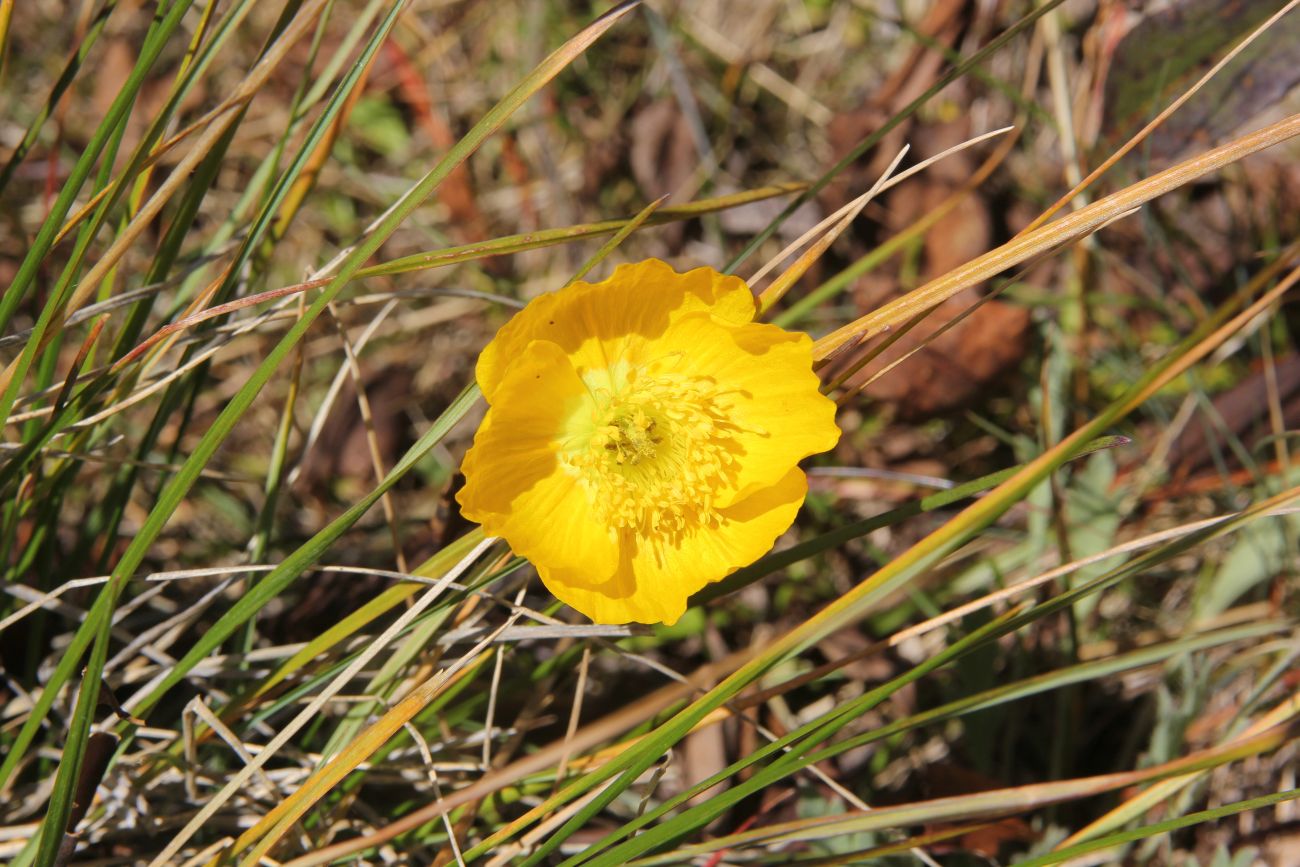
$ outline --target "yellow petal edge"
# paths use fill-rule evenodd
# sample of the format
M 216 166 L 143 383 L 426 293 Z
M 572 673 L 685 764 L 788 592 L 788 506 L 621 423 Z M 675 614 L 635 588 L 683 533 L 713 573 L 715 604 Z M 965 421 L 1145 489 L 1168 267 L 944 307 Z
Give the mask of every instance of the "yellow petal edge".
M 530 560 L 554 596 L 599 623 L 674 623 L 692 594 L 762 556 L 793 521 L 808 489 L 798 461 L 833 447 L 839 436 L 833 403 L 819 392 L 808 336 L 754 321 L 754 297 L 743 281 L 701 267 L 681 275 L 659 260 L 619 266 L 607 281 L 575 284 L 533 300 L 502 328 L 481 354 L 475 373 L 490 407 L 461 468 L 467 480 L 457 497 L 465 516 Z

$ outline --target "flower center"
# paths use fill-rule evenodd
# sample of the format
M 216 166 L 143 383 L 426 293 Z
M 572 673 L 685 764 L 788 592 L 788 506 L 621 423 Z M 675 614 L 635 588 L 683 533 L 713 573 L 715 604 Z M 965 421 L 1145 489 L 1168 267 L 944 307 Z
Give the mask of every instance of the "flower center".
M 633 368 L 620 378 L 603 371 L 600 386 L 589 380 L 593 400 L 580 419 L 575 419 L 560 449 L 561 461 L 588 493 L 595 517 L 611 529 L 626 529 L 670 540 L 696 527 L 717 525 L 719 517 L 714 507 L 718 494 L 736 478 L 740 427 L 730 419 L 724 392 L 709 379 L 670 373 L 649 376 Z
M 657 420 L 646 413 L 643 407 L 638 406 L 629 411 L 616 412 L 613 418 L 599 431 L 599 435 L 607 438 L 603 445 L 604 449 L 612 454 L 615 464 L 620 465 L 627 464 L 636 465 L 645 460 L 652 460 L 656 454 L 656 447 L 663 442 L 663 437 L 656 434 Z

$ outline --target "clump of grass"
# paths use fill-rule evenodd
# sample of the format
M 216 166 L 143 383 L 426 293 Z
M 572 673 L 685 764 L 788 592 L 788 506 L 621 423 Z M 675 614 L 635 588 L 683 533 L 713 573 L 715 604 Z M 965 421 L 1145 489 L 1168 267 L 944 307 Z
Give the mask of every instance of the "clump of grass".
M 1207 146 L 1122 184 L 1084 173 L 1067 93 L 1078 68 L 1059 1 L 1016 19 L 977 18 L 962 44 L 948 19 L 890 22 L 850 4 L 772 5 L 728 35 L 726 3 L 654 12 L 625 3 L 585 21 L 544 3 L 521 3 L 520 17 L 487 15 L 480 4 L 174 2 L 148 13 L 110 1 L 67 23 L 0 2 L 9 106 L 0 194 L 6 200 L 0 374 L 3 715 L 0 787 L 10 863 L 327 863 L 352 858 L 401 863 L 960 863 L 974 851 L 1052 863 L 1092 856 L 1158 864 L 1250 849 L 1294 813 L 1284 767 L 1294 756 L 1294 483 L 1278 368 L 1290 345 L 1281 303 L 1300 275 L 1296 244 L 1273 226 L 1247 237 L 1252 255 L 1189 314 L 1178 293 L 1116 305 L 1098 274 L 1142 271 L 1106 244 L 1110 233 L 1143 220 L 1139 255 L 1181 260 L 1188 249 L 1153 201 L 1300 134 L 1297 116 Z M 482 408 L 471 374 L 476 351 L 526 296 L 626 259 L 677 253 L 751 278 L 766 316 L 814 333 L 825 388 L 864 429 L 850 430 L 795 530 L 777 551 L 703 592 L 678 626 L 649 629 L 585 624 L 540 592 L 529 566 L 454 514 L 455 469 Z M 1037 345 L 1002 391 L 939 433 L 866 402 L 860 370 L 891 378 L 989 298 L 985 296 L 896 358 L 937 307 L 992 280 L 992 294 L 1035 305 Z M 955 87 L 1006 132 L 969 145 L 985 163 L 935 207 L 890 238 L 855 235 L 890 186 L 921 182 L 931 167 L 899 172 L 892 136 L 943 110 Z M 920 280 L 906 260 L 935 225 L 1011 163 L 1045 160 L 1051 142 L 1069 167 L 1035 189 L 1042 216 L 962 265 Z M 818 47 L 838 33 L 866 41 L 906 32 L 911 55 L 944 58 L 925 91 L 898 103 L 836 160 L 820 129 L 855 77 L 883 75 L 860 51 L 836 68 Z M 654 200 L 600 153 L 624 115 L 661 90 L 677 102 L 690 202 Z M 1267 435 L 1256 443 L 1212 412 L 1207 441 L 1214 471 L 1183 495 L 1173 474 L 1181 427 L 1254 364 L 1263 369 Z M 952 488 L 924 496 L 916 474 L 876 473 L 862 459 L 894 434 L 979 461 L 943 463 Z M 881 167 L 858 197 L 807 232 L 788 232 L 788 220 L 876 153 Z M 853 282 L 876 272 L 898 283 L 897 298 L 866 311 L 852 309 Z M 759 24 L 791 38 L 760 59 L 739 48 Z M 776 201 L 764 228 L 729 231 L 727 213 Z M 69 50 L 61 68 L 24 49 L 54 30 Z M 892 497 L 843 482 L 864 477 L 905 489 Z M 1168 113 L 1112 154 L 1136 153 Z M 1144 302 L 1163 331 L 1123 312 Z M 1264 194 L 1241 183 L 1224 200 Z

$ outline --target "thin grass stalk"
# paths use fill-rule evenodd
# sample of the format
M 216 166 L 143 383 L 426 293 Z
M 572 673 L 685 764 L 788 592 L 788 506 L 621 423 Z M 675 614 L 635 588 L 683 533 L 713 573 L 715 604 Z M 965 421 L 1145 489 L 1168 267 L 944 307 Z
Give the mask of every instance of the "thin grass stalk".
M 736 255 L 724 269 L 724 273 L 732 273 L 769 238 L 773 235 L 797 209 L 816 195 L 845 169 L 878 144 L 888 133 L 914 114 L 938 93 L 989 58 L 1032 25 L 1036 20 L 1061 4 L 1062 0 L 1049 0 L 1030 12 L 966 60 L 949 71 L 922 94 L 870 134 L 785 208 Z
M 1049 783 L 1043 783 L 877 808 L 865 814 L 823 817 L 771 826 L 718 838 L 702 844 L 685 846 L 665 855 L 648 857 L 629 862 L 639 867 L 675 863 L 714 851 L 762 841 L 769 845 L 823 839 L 926 823 L 992 818 L 1149 782 L 1195 769 L 1216 767 L 1276 749 L 1286 743 L 1286 730 L 1276 729 L 1226 748 L 1211 748 L 1165 764 L 1137 770 Z M 1054 863 L 1058 858 L 1045 855 L 1051 860 L 1041 863 Z
M 843 216 L 830 227 L 758 295 L 758 305 L 760 313 L 765 313 L 784 296 L 807 271 L 851 225 L 865 207 L 882 189 L 909 149 L 904 146 L 870 189 L 844 209 Z M 774 260 L 760 272 L 760 274 L 778 260 Z M 757 274 L 752 281 L 759 279 Z
M 1105 850 L 1158 835 L 1212 822 L 1248 811 L 1259 810 L 1300 798 L 1300 789 L 1294 788 L 1280 792 L 1201 811 L 1184 816 L 1125 831 L 1119 832 L 1072 846 L 1067 849 L 1027 859 L 1021 862 L 1022 867 L 1045 867 L 1077 859 L 1090 853 Z
M 1127 396 L 1118 401 L 1089 426 L 1081 429 L 1012 478 L 1026 489 L 1037 482 L 1026 479 L 1027 475 L 1037 471 L 1040 478 L 1044 466 L 1058 462 L 1071 447 L 1077 447 L 1077 440 L 1101 429 L 1129 412 L 1211 350 L 1288 288 L 1300 274 L 1293 272 L 1291 276 L 1234 319 L 1227 321 L 1231 313 L 1238 308 L 1246 293 L 1223 307 L 1163 363 L 1150 370 L 1129 392 Z M 586 791 L 584 784 L 593 780 L 598 784 L 630 767 L 629 757 L 634 754 L 659 753 L 664 748 L 650 742 L 654 738 L 644 738 L 641 743 L 645 750 L 624 749 L 618 758 L 567 788 L 556 797 L 548 799 L 528 815 L 542 815 L 555 808 L 565 800 Z M 356 845 L 340 844 L 328 848 L 315 856 L 297 859 L 293 863 L 294 867 L 308 867 L 376 842 L 388 839 L 435 816 L 429 809 L 422 809 L 412 816 L 393 823 Z M 691 727 L 709 713 L 718 701 L 715 690 L 676 717 L 674 721 L 679 723 L 688 712 Z M 857 597 L 884 585 L 883 576 L 878 574 L 850 594 L 849 602 L 858 602 Z M 990 508 L 990 502 L 996 502 L 998 493 L 1007 496 L 1008 481 L 992 495 L 963 514 L 969 520 L 971 512 L 979 513 Z M 522 823 L 516 822 L 488 840 L 485 845 L 497 845 L 522 828 Z M 771 657 L 789 645 L 793 637 L 789 634 L 776 644 L 777 649 L 768 651 L 766 661 L 761 656 L 759 661 L 770 663 Z M 947 535 L 956 536 L 954 521 L 931 537 Z M 882 571 L 897 574 L 903 571 L 897 559 Z M 741 681 L 747 671 L 743 670 L 723 683 L 723 687 Z M 464 791 L 467 799 L 471 793 L 480 798 L 477 784 Z M 657 731 L 660 744 L 668 741 L 662 736 L 669 723 Z M 1007 501 L 1014 502 L 1021 495 L 1014 489 Z M 919 545 L 909 553 L 914 557 L 923 546 Z M 842 602 L 830 606 L 830 611 L 843 606 Z M 827 631 L 840 625 L 835 623 L 824 627 Z M 635 773 L 628 773 L 623 775 L 625 781 Z M 579 821 L 585 821 L 586 815 L 579 815 Z M 756 664 L 750 663 L 749 670 L 753 670 Z M 702 705 L 705 713 L 698 713 Z M 827 616 L 825 611 L 819 618 Z
M 875 706 L 886 697 L 931 670 L 1071 604 L 1088 594 L 1094 593 L 1210 537 L 1243 525 L 1250 517 L 1244 514 L 1239 522 L 1226 521 L 1205 531 L 1193 542 L 1177 541 L 1158 552 L 1116 569 L 1033 610 L 1006 615 L 944 649 L 926 663 L 784 736 L 779 743 L 756 751 L 670 799 L 565 862 L 565 867 L 575 867 L 597 850 L 624 838 L 703 792 L 748 769 L 764 757 L 781 752 L 775 762 L 717 796 L 674 817 L 665 827 L 656 827 L 594 860 L 594 866 L 601 867 L 622 863 L 686 832 L 684 826 L 701 827 L 742 800 L 797 770 L 915 728 L 1144 665 L 1168 658 L 1286 628 L 1286 623 L 1254 624 L 1134 652 L 1114 659 L 1091 662 L 995 688 L 907 718 L 808 754 L 817 743 L 829 741 L 845 724 Z M 745 703 L 761 703 L 774 691 L 769 689 Z M 1260 515 L 1271 503 L 1252 512 Z M 1300 488 L 1287 496 L 1300 495 Z
M 183 100 L 191 93 L 231 35 L 244 20 L 255 4 L 253 0 L 241 0 L 233 6 L 215 23 L 210 20 L 216 9 L 217 0 L 206 0 L 206 5 L 195 28 L 194 34 L 177 70 L 171 92 L 141 140 L 138 151 L 124 167 L 113 184 L 92 196 L 64 222 L 55 240 L 56 245 L 77 226 L 96 211 L 107 196 L 118 196 L 125 185 L 133 185 L 133 209 L 139 209 L 149 185 L 143 182 L 166 155 L 180 143 L 206 126 L 204 122 L 192 124 L 181 132 L 159 141 L 174 125 L 174 118 Z
M 700 827 L 746 796 L 765 787 L 784 774 L 781 769 L 798 759 L 848 721 L 877 706 L 899 690 L 947 664 L 1000 632 L 1011 616 L 1005 614 L 954 642 L 901 675 L 816 719 L 758 748 L 742 759 L 622 826 L 563 863 L 564 867 L 576 867 L 580 864 L 603 865 L 626 863 L 629 859 L 679 837 L 693 828 Z M 773 762 L 734 787 L 688 809 L 667 823 L 640 831 L 652 822 L 687 802 L 692 797 L 710 789 L 744 769 L 750 768 L 769 756 L 775 756 Z M 539 850 L 527 863 L 535 863 L 544 853 Z
M 325 4 L 326 0 L 306 0 L 283 30 L 274 34 L 274 40 L 236 90 L 213 115 L 213 119 L 197 137 L 190 149 L 139 210 L 131 221 L 93 265 L 58 311 L 58 317 L 62 320 L 64 307 L 73 311 L 82 305 L 102 278 L 149 227 L 152 220 L 187 180 L 191 171 L 204 161 L 213 147 L 224 138 L 228 138 L 243 119 L 249 103 L 296 42 L 305 34 L 312 20 Z
M 61 493 L 71 481 L 72 474 L 66 464 L 48 478 L 48 487 L 42 492 L 34 486 L 20 485 L 19 493 L 4 504 L 1 531 L 3 535 L 2 552 L 6 562 L 19 561 L 15 564 L 19 569 L 31 567 L 33 559 L 46 550 L 46 535 L 40 531 L 27 540 L 26 549 L 13 559 L 10 553 L 14 544 L 18 522 L 28 507 L 24 489 L 48 503 L 57 503 L 61 498 Z M 108 139 L 95 181 L 96 188 L 104 188 L 111 174 L 112 165 L 125 131 L 124 123 L 113 130 Z M 43 389 L 51 385 L 57 363 L 60 343 L 56 342 L 49 352 L 41 357 L 36 376 L 37 387 Z M 73 269 L 69 266 L 63 271 L 51 292 L 53 298 L 64 292 Z M 91 231 L 83 230 L 76 239 L 74 251 L 84 251 L 93 239 Z M 27 422 L 20 432 L 21 441 L 28 441 L 36 436 L 40 425 Z M 68 396 L 66 392 L 56 397 L 50 407 L 52 413 L 67 404 Z M 21 464 L 12 468 L 11 478 L 27 468 Z M 7 573 L 12 576 L 22 574 L 11 567 Z
M 668 197 L 664 196 L 650 203 L 622 227 L 585 262 L 568 282 L 568 286 L 581 279 L 614 252 L 622 242 L 645 223 Z M 395 655 L 380 673 L 377 679 L 385 679 L 385 672 L 389 672 L 389 676 L 395 673 L 395 668 L 405 663 Z M 573 733 L 571 730 L 565 739 L 566 749 L 572 740 Z M 561 759 L 561 768 L 567 763 L 567 752 Z M 351 715 L 359 721 L 364 717 L 364 713 Z M 377 693 L 373 683 L 368 691 L 371 695 Z M 557 778 L 557 783 L 563 779 L 564 774 L 562 769 Z M 371 749 L 379 749 L 382 744 L 382 740 L 379 745 L 372 745 Z M 433 622 L 430 627 L 436 629 L 439 623 Z M 430 702 L 436 694 L 435 693 L 427 697 Z M 460 853 L 457 849 L 456 856 L 460 860 Z M 447 816 L 445 812 L 442 817 L 446 822 Z M 286 823 L 281 833 L 289 827 Z M 420 641 L 414 646 L 418 646 L 424 642 Z M 502 656 L 498 656 L 498 666 Z M 402 725 L 409 725 L 406 721 Z M 341 728 L 340 733 L 345 731 Z
M 374 50 L 367 52 L 354 83 L 343 89 L 345 96 L 333 118 L 301 167 L 279 206 L 280 210 L 269 231 L 269 235 L 261 252 L 264 257 L 268 257 L 276 242 L 285 237 L 293 220 L 298 213 L 310 192 L 314 189 L 321 170 L 329 158 L 340 133 L 346 125 L 357 102 L 363 93 L 378 54 Z M 326 21 L 335 4 L 334 0 L 329 0 L 313 39 L 311 52 L 307 66 L 312 68 L 326 33 Z M 290 107 L 290 116 L 298 116 L 303 112 L 301 107 L 310 78 L 305 78 Z M 288 145 L 286 137 L 281 139 L 281 146 Z
M 1064 839 L 1054 847 L 1054 851 L 1068 850 L 1077 845 L 1115 831 L 1122 825 L 1139 817 L 1157 805 L 1176 795 L 1180 790 L 1204 777 L 1204 771 L 1184 776 L 1167 779 L 1139 792 L 1127 801 Z M 1300 714 L 1300 695 L 1293 694 L 1290 699 L 1278 705 L 1262 717 L 1231 736 L 1232 739 L 1252 736 L 1276 725 L 1293 722 Z
M 1006 289 L 1015 284 L 1016 277 L 1007 277 L 999 285 L 987 292 L 899 356 L 884 364 L 851 390 L 846 389 L 836 401 L 842 406 L 855 395 L 864 393 L 866 389 L 963 322 L 990 301 L 997 299 Z M 846 387 L 848 381 L 924 320 L 936 308 L 928 308 L 891 331 L 879 345 L 867 349 L 823 388 L 826 394 Z
M 931 210 L 863 256 L 771 318 L 772 323 L 788 328 L 803 320 L 811 312 L 841 293 L 857 279 L 873 270 L 922 236 L 973 193 L 1005 160 L 1021 137 L 1023 124 L 1018 122 L 1010 133 L 960 187 Z
M 335 759 L 323 767 L 255 826 L 235 841 L 230 851 L 237 854 L 253 842 L 258 841 L 240 861 L 240 867 L 256 867 L 287 832 L 319 800 L 430 703 L 436 696 L 470 671 L 480 668 L 501 649 L 489 646 L 495 635 L 505 629 L 503 625 L 450 668 L 431 676 L 395 705 L 353 742 Z M 218 862 L 214 860 L 209 867 L 216 867 Z
M 603 244 L 575 273 L 565 285 L 570 285 L 581 280 L 619 247 L 626 238 L 643 225 L 659 208 L 670 196 L 664 195 L 646 205 L 641 211 L 617 230 L 614 235 Z
M 840 753 L 899 733 L 915 727 L 999 704 L 1006 700 L 1022 697 L 1073 682 L 1092 679 L 1100 674 L 1096 671 L 1084 675 L 1083 669 L 1104 667 L 1096 663 L 1088 663 L 1060 673 L 1051 673 L 1024 683 L 991 690 L 987 693 L 954 702 L 942 708 L 911 717 L 838 743 L 809 756 L 803 763 L 830 758 Z M 1277 731 L 1279 726 L 1289 719 L 1291 715 L 1272 713 L 1234 743 L 1221 745 L 1208 752 L 1217 757 L 1235 757 L 1243 753 L 1248 754 L 1261 744 L 1266 748 L 1272 748 L 1269 744 L 1252 740 L 1270 730 Z M 756 783 L 752 777 L 738 788 L 752 790 L 770 784 L 792 770 L 784 755 L 780 761 L 788 766 L 780 770 L 774 766 L 760 770 L 761 783 Z M 1166 646 L 1157 657 L 1142 651 L 1128 657 L 1143 657 L 1129 661 L 1145 664 L 1159 658 L 1166 658 L 1176 652 L 1190 652 L 1196 648 L 1190 646 L 1173 648 Z M 617 857 L 629 854 L 625 845 L 597 863 L 617 863 Z M 763 832 L 743 832 L 725 840 L 729 846 Z M 1239 640 L 1255 630 L 1249 629 L 1243 630 L 1231 630 L 1221 638 Z M 1161 777 L 1182 772 L 1182 760 L 1164 768 Z M 700 791 L 726 778 L 722 773 L 695 787 Z M 859 820 L 869 824 L 879 821 L 878 810 Z M 704 850 L 721 847 L 720 840 L 698 847 L 688 847 L 693 851 L 698 848 Z M 1044 792 L 1058 785 L 1069 787 L 1077 784 L 1069 782 L 1062 784 L 1038 784 Z M 813 825 L 823 822 L 837 822 L 843 817 L 828 817 L 818 820 L 811 820 Z M 740 793 L 730 790 L 721 797 L 730 802 Z M 1028 613 L 1015 619 L 1025 622 L 1032 621 L 1034 614 Z M 1122 664 L 1105 667 L 1109 670 L 1122 670 L 1130 666 Z M 906 811 L 922 805 L 904 805 L 898 808 L 886 808 Z M 655 863 L 662 860 L 651 857 L 634 863 Z M 1202 646 L 1212 646 L 1219 641 L 1211 637 L 1207 645 L 1196 644 Z M 729 771 L 733 772 L 746 762 L 741 761 Z M 802 827 L 801 823 L 793 823 L 790 827 Z M 1284 628 L 1286 624 L 1279 624 L 1272 628 Z M 1048 686 L 1049 681 L 1061 681 Z M 1213 767 L 1215 762 L 1211 762 L 1205 767 Z M 933 816 L 924 820 L 933 822 Z M 1085 790 L 1074 794 L 1087 794 Z M 966 818 L 967 814 L 962 813 L 961 818 Z M 905 820 L 897 824 L 908 824 Z M 681 821 L 679 816 L 674 822 Z M 1077 594 L 1068 595 L 1077 598 Z
M 796 184 L 784 184 L 708 199 L 646 215 L 640 223 L 641 214 L 625 220 L 615 220 L 503 237 L 487 241 L 408 256 L 359 269 L 353 276 L 353 281 L 378 276 L 387 276 L 448 266 L 492 256 L 513 254 L 608 234 L 625 234 L 641 225 L 658 226 L 789 193 L 803 187 Z M 329 284 L 331 277 L 323 277 L 259 293 L 198 311 L 162 327 L 116 362 L 116 367 L 125 367 L 161 341 L 209 320 L 243 309 L 305 292 Z
M 251 4 L 245 3 L 233 8 L 191 65 L 191 60 L 207 23 L 212 7 L 210 3 L 191 43 L 165 107 L 155 120 L 137 148 L 136 153 L 114 186 L 104 192 L 119 191 L 135 171 L 145 170 L 137 180 L 137 189 L 148 174 L 150 163 L 147 155 L 157 155 L 158 149 L 149 150 L 150 146 L 162 132 L 174 110 L 215 55 L 216 49 L 249 10 Z M 162 276 L 170 266 L 208 188 L 215 177 L 225 151 L 243 114 L 242 107 L 213 147 L 208 150 L 190 185 L 190 192 L 185 196 L 179 213 L 173 220 L 164 239 L 162 248 L 151 267 L 150 276 Z M 147 310 L 146 305 L 136 305 L 126 327 L 119 335 L 119 344 L 130 341 L 143 325 Z M 290 23 L 290 18 L 282 14 L 280 22 L 271 34 L 272 46 L 280 45 L 279 54 L 283 56 L 283 39 L 278 44 L 274 41 Z M 109 514 L 107 529 L 115 533 L 121 514 L 122 498 L 117 509 Z M 134 468 L 126 468 L 117 488 L 133 486 L 135 477 Z M 83 299 L 98 281 L 89 274 L 78 291 Z M 143 456 L 151 447 L 153 436 L 147 436 L 137 451 Z M 133 222 L 128 221 L 129 231 L 136 231 L 141 224 L 133 206 Z M 160 422 L 167 414 L 169 392 L 155 421 Z M 129 376 L 116 387 L 119 393 L 130 388 L 133 379 Z M 190 394 L 196 394 L 200 379 L 191 380 Z M 185 173 L 174 171 L 167 185 Z M 102 258 L 92 270 L 92 275 L 106 263 Z M 161 189 L 150 201 L 159 202 L 163 198 Z M 111 203 L 111 199 L 99 205 L 99 214 Z M 47 429 L 46 436 L 52 435 L 53 429 Z M 96 388 L 103 388 L 105 383 L 101 381 Z M 95 226 L 103 218 L 97 215 Z M 116 264 L 110 264 L 106 276 Z M 64 226 L 65 233 L 72 223 Z M 78 303 L 74 296 L 72 307 Z M 155 423 L 150 431 L 158 429 Z
M 7 64 L 10 29 L 14 0 L 0 0 L 0 76 L 5 71 Z
M 223 786 L 166 845 L 151 861 L 151 867 L 161 867 L 174 857 L 189 838 L 260 768 L 299 730 L 313 719 L 325 703 L 337 693 L 420 613 L 445 592 L 451 582 L 492 545 L 492 540 L 484 539 L 434 585 L 425 589 L 419 600 L 408 609 L 352 662 L 322 691 L 287 724 L 279 728 L 275 738 Z M 291 805 L 296 799 L 292 797 L 283 802 L 254 829 L 260 828 L 291 809 Z M 253 840 L 246 833 L 244 842 L 237 841 L 232 852 L 237 852 Z M 439 672 L 439 685 L 452 675 L 449 671 Z
M 1300 134 L 1300 114 L 1296 114 L 1156 174 L 1036 230 L 1018 237 L 899 298 L 818 340 L 815 345 L 815 358 L 825 361 L 839 348 L 854 340 L 866 340 L 926 309 L 931 308 L 965 288 L 975 285 L 1011 267 L 1085 236 L 1118 217 L 1205 174 Z
M 1290 0 L 1287 4 L 1276 12 L 1244 38 L 1216 63 L 1195 83 L 1164 109 L 1085 177 L 1078 181 L 1070 191 L 1065 194 L 1017 234 L 1025 234 L 1039 228 L 1077 196 L 1090 186 L 1136 147 L 1144 141 L 1183 105 L 1217 75 L 1254 41 L 1300 4 L 1300 0 Z
M 1012 127 L 1005 127 L 971 138 L 922 161 L 897 174 L 895 170 L 911 147 L 904 146 L 883 172 L 867 193 L 847 204 L 790 244 L 746 281 L 752 286 L 756 285 L 765 275 L 806 243 L 816 237 L 816 242 L 767 287 L 759 295 L 760 312 L 766 312 L 780 299 L 847 228 L 873 198 L 948 157 L 989 139 L 1011 131 Z
M 828 532 L 765 556 L 749 566 L 742 567 L 723 579 L 707 586 L 692 597 L 692 604 L 704 604 L 734 593 L 772 573 L 880 529 L 895 525 L 915 516 L 947 507 L 991 489 L 1014 475 L 1025 465 L 1018 465 L 994 472 L 949 489 L 919 499 L 896 508 Z M 1077 460 L 1100 451 L 1125 445 L 1130 441 L 1126 437 L 1101 437 L 1086 445 L 1067 460 Z
M 735 670 L 755 655 L 755 648 L 746 648 L 703 666 L 686 679 L 686 683 L 672 683 L 639 700 L 581 728 L 571 742 L 558 740 L 493 772 L 464 788 L 444 796 L 441 801 L 427 805 L 360 838 L 331 845 L 287 862 L 283 867 L 316 867 L 386 842 L 439 818 L 445 811 L 479 801 L 534 774 L 544 774 L 548 782 L 554 777 L 548 770 L 554 768 L 564 752 L 579 753 L 591 749 L 639 725 L 701 691 L 703 686 Z M 616 746 L 591 761 L 571 761 L 572 766 L 600 765 L 621 753 L 622 747 Z M 518 820 L 505 827 L 505 837 L 513 836 L 528 823 Z M 534 808 L 528 816 L 546 815 Z

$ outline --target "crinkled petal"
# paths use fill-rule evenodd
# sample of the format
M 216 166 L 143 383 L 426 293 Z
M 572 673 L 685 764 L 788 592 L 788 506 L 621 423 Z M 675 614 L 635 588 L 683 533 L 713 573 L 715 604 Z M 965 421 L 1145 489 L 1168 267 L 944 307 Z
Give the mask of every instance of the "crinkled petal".
M 721 505 L 742 501 L 754 490 L 776 483 L 801 459 L 833 448 L 841 434 L 835 423 L 836 404 L 819 392 L 820 380 L 812 370 L 811 340 L 806 334 L 786 331 L 774 325 L 751 323 L 733 327 L 722 326 L 703 315 L 681 316 L 654 345 L 665 369 L 710 378 L 723 389 L 730 406 L 730 419 L 738 428 L 737 474 L 729 491 L 720 492 L 717 503 Z
M 585 570 L 559 567 L 541 562 L 535 563 L 546 586 L 556 597 L 598 623 L 612 624 L 629 622 L 673 624 L 685 611 L 689 598 L 701 588 L 760 558 L 793 521 L 808 489 L 805 475 L 795 467 L 775 483 L 722 510 L 718 527 L 696 529 L 675 544 L 639 539 L 629 533 L 623 534 L 617 572 L 607 581 L 594 581 Z
M 739 324 L 751 321 L 756 311 L 753 295 L 745 283 L 737 277 L 722 275 L 708 268 L 698 268 L 681 275 L 661 260 L 651 259 L 639 263 L 619 265 L 609 279 L 596 283 L 579 282 L 536 298 L 504 325 L 480 355 L 475 375 L 488 402 L 494 404 L 500 383 L 520 352 L 533 340 L 541 339 L 555 343 L 566 352 L 579 372 L 606 367 L 663 333 L 674 320 L 685 314 L 704 312 L 724 323 Z
M 568 417 L 585 410 L 590 396 L 563 351 L 555 344 L 534 340 L 515 361 L 500 385 L 498 402 L 491 407 L 462 466 L 467 482 L 456 495 L 465 517 L 482 524 L 485 534 L 503 537 L 517 554 L 534 561 L 582 567 L 591 576 L 604 577 L 613 574 L 619 553 L 614 535 L 590 519 L 591 504 L 586 493 L 556 459 L 557 442 Z

